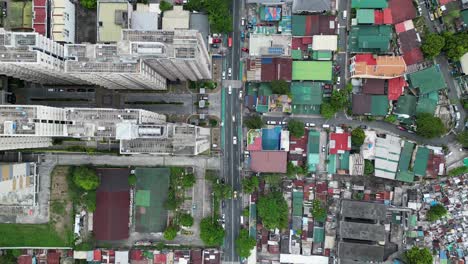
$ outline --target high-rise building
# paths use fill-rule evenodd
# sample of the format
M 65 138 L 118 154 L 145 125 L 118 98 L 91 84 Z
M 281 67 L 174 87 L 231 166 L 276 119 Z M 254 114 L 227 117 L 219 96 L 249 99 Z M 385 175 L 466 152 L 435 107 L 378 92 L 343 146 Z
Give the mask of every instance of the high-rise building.
M 35 105 L 2 105 L 0 109 L 0 142 L 15 138 L 14 144 L 6 144 L 6 149 L 13 149 L 43 147 L 54 137 L 65 137 L 85 139 L 115 139 L 120 140 L 120 153 L 125 154 L 136 154 L 140 153 L 157 154 L 196 155 L 210 149 L 210 129 L 187 124 L 173 123 L 167 123 L 164 115 L 140 109 L 78 108 L 59 108 Z M 37 141 L 31 141 L 30 138 L 41 139 L 42 145 Z M 4 150 L 2 144 L 0 150 Z M 45 138 L 50 140 L 44 142 Z
M 64 49 L 62 45 L 43 36 L 38 33 L 20 32 L 8 32 L 0 27 L 0 74 L 4 74 L 12 77 L 36 83 L 57 84 L 88 84 L 85 80 L 79 79 L 64 72 Z

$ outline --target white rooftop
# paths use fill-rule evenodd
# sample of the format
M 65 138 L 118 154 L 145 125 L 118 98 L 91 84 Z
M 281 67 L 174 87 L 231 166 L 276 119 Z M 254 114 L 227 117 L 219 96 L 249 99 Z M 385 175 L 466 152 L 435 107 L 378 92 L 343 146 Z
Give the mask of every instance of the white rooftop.
M 312 49 L 315 51 L 335 51 L 337 50 L 337 46 L 338 36 L 336 35 L 314 35 L 313 38 L 312 45 Z

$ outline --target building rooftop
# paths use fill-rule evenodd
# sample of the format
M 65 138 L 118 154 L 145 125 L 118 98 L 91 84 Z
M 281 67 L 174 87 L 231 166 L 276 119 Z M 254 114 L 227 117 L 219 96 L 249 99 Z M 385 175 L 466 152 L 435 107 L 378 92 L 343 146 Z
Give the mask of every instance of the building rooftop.
M 401 116 L 408 118 L 415 115 L 416 105 L 417 98 L 415 96 L 409 95 L 403 95 L 405 96 L 400 96 L 397 102 L 397 104 L 394 110 L 394 113 Z
M 291 56 L 291 50 L 290 45 L 292 41 L 292 35 L 275 34 L 271 35 L 259 34 L 250 34 L 249 43 L 249 55 L 253 57 L 268 56 Z
M 307 149 L 307 158 L 308 168 L 309 172 L 315 172 L 317 164 L 319 164 L 320 142 L 320 132 L 319 132 L 315 130 L 309 130 L 308 134 L 309 140 L 308 138 Z
M 311 255 L 309 256 L 297 254 L 280 254 L 280 263 L 305 264 L 304 263 L 324 264 L 328 264 L 329 262 L 329 257 L 325 256 Z
M 383 9 L 388 7 L 388 5 L 387 0 L 352 0 L 351 2 L 351 6 L 352 8 L 361 9 L 367 8 L 376 9 Z
M 407 141 L 405 141 L 403 147 L 401 151 L 400 159 L 398 165 L 398 169 L 396 177 L 396 181 L 397 180 L 410 183 L 414 181 L 414 174 L 410 169 L 410 165 L 415 144 Z
M 462 70 L 463 73 L 468 74 L 468 52 L 466 53 L 460 58 L 460 62 Z M 467 15 L 466 15 L 468 18 L 468 9 L 466 10 L 464 10 Z
M 332 10 L 331 9 L 331 1 L 327 0 L 294 0 L 293 2 L 292 9 L 293 13 L 311 12 L 312 13 L 316 12 L 320 13 Z
M 252 171 L 257 172 L 269 172 L 286 173 L 287 159 L 287 152 L 283 151 L 250 151 L 251 159 L 251 167 Z
M 414 164 L 414 174 L 417 176 L 422 177 L 426 176 L 426 170 L 428 166 L 429 156 L 431 151 L 427 148 L 419 146 L 416 153 Z
M 329 148 L 329 153 L 331 154 L 344 153 L 345 151 L 349 151 L 351 148 L 351 137 L 350 133 L 331 133 L 330 135 Z
M 341 259 L 356 261 L 360 263 L 373 261 L 374 262 L 380 262 L 384 261 L 385 252 L 383 246 L 346 242 L 339 242 L 337 252 L 338 250 L 338 257 Z
M 376 141 L 375 152 L 375 176 L 388 179 L 395 179 L 396 174 L 402 146 L 401 145 L 401 138 L 387 134 L 385 138 L 377 137 Z
M 321 83 L 309 82 L 292 82 L 290 90 L 291 90 L 292 104 L 292 112 L 297 114 L 314 113 L 319 113 L 320 109 L 319 105 L 323 104 L 322 103 L 322 87 Z
M 416 17 L 416 10 L 411 0 L 388 0 L 388 6 L 391 11 L 392 19 L 392 21 L 394 24 L 413 19 Z
M 359 24 L 374 24 L 375 20 L 375 14 L 374 9 L 357 9 L 356 16 L 358 25 Z
M 336 16 L 328 15 L 292 15 L 292 36 L 310 36 L 323 34 L 326 35 L 331 35 L 336 33 Z
M 359 26 L 353 26 L 351 29 L 348 40 L 348 47 L 349 51 L 355 53 L 360 52 L 383 53 L 388 52 L 390 48 L 390 42 L 392 39 L 392 27 L 388 25 L 361 25 Z
M 404 88 L 404 87 L 408 86 L 404 77 L 400 77 L 396 78 L 390 79 L 388 81 L 388 99 L 391 100 L 398 100 L 399 97 L 403 94 Z
M 106 43 L 109 42 L 116 42 L 122 40 L 122 29 L 127 29 L 130 23 L 129 23 L 132 11 L 131 6 L 127 0 L 98 0 L 97 3 L 97 21 L 98 19 L 97 41 Z
M 144 31 L 158 30 L 158 13 L 154 12 L 148 12 L 134 11 L 132 14 L 131 29 L 138 30 L 146 30 Z
M 292 80 L 300 80 L 305 81 L 309 80 L 318 81 L 330 81 L 332 78 L 332 61 L 292 61 Z
M 384 221 L 386 218 L 386 206 L 383 204 L 367 202 L 348 200 L 342 200 L 341 205 L 341 215 L 342 219 L 348 218 L 361 219 L 365 219 L 379 221 Z
M 352 108 L 353 114 L 357 115 L 361 115 L 370 114 L 371 110 L 371 96 L 367 94 L 352 94 Z
M 363 80 L 365 81 L 363 85 L 362 92 L 366 94 L 370 94 L 381 95 L 385 94 L 385 80 L 381 79 L 367 79 Z
M 437 107 L 439 97 L 438 92 L 431 92 L 431 93 L 419 96 L 418 101 L 416 107 L 416 114 L 423 113 L 428 113 L 432 115 L 434 114 Z
M 352 67 L 352 78 L 370 78 L 385 79 L 389 79 L 401 76 L 406 72 L 406 66 L 405 62 L 401 56 L 377 56 L 375 59 L 375 64 L 371 63 L 367 60 L 360 61 L 359 56 L 354 58 L 354 62 L 351 67 Z
M 336 51 L 337 49 L 338 36 L 336 35 L 314 35 L 313 38 L 312 45 L 312 49 L 315 51 Z
M 341 221 L 339 226 L 340 226 L 339 234 L 342 239 L 349 239 L 362 240 L 378 242 L 381 241 L 385 241 L 385 226 L 378 224 L 371 224 L 365 223 L 351 222 Z
M 36 185 L 38 182 L 36 171 L 36 163 L 0 163 L 0 208 L 4 206 L 14 206 L 18 207 L 27 206 L 35 206 L 37 202 L 36 199 Z
M 174 5 L 172 10 L 165 11 L 163 15 L 162 24 L 162 29 L 164 30 L 185 29 L 189 29 L 190 13 L 189 11 L 183 10 L 183 6 L 181 5 Z
M 438 65 L 413 73 L 408 74 L 409 81 L 411 86 L 418 89 L 420 94 L 425 94 L 443 89 L 447 87 L 445 79 L 442 74 L 440 70 Z

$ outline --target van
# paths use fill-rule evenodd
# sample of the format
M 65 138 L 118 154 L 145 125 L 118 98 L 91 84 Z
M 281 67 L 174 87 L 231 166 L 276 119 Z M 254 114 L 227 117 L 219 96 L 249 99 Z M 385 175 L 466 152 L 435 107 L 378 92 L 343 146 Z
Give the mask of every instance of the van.
M 325 128 L 330 128 L 330 125 L 328 124 L 323 124 L 322 127 Z
M 342 15 L 343 19 L 346 19 L 347 17 L 347 11 L 345 11 L 347 10 L 343 11 Z
M 337 85 L 340 85 L 341 81 L 341 77 L 339 76 L 338 75 L 336 82 Z
M 244 26 L 245 24 L 245 19 L 246 18 L 242 17 L 241 22 L 241 26 Z

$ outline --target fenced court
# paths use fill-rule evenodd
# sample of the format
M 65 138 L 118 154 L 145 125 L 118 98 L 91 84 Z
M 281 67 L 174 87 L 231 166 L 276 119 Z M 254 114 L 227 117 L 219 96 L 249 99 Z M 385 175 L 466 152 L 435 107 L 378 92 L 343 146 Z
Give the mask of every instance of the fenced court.
M 163 232 L 166 226 L 167 212 L 164 206 L 164 204 L 167 198 L 170 178 L 170 172 L 169 168 L 136 168 L 135 172 L 137 179 L 135 201 L 135 230 L 138 232 L 148 233 L 159 232 Z

